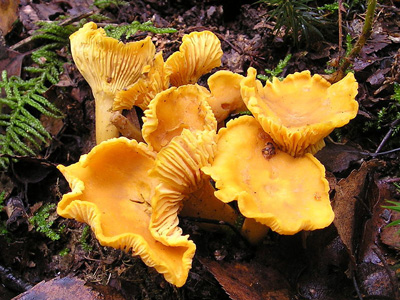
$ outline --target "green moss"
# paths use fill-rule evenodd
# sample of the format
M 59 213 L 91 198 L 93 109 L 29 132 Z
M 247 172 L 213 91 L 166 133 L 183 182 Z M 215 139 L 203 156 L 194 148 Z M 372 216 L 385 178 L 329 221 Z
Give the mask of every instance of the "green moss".
M 82 231 L 81 237 L 80 238 L 80 242 L 83 250 L 87 252 L 92 251 L 92 246 L 89 245 L 87 240 L 90 235 L 90 227 L 87 225 L 85 225 Z
M 64 226 L 57 229 L 53 229 L 54 220 L 51 217 L 51 213 L 55 212 L 56 204 L 46 204 L 39 209 L 35 214 L 35 215 L 30 218 L 29 221 L 37 231 L 43 233 L 47 237 L 53 241 L 60 240 L 60 233 L 64 230 Z

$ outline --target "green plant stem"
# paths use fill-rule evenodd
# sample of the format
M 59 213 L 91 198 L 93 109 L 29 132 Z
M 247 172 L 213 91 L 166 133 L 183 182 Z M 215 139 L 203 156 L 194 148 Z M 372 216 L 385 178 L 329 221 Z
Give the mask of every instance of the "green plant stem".
M 366 14 L 365 21 L 363 27 L 362 32 L 353 49 L 348 55 L 344 57 L 337 71 L 331 76 L 330 81 L 333 83 L 338 81 L 344 78 L 346 71 L 350 66 L 363 47 L 370 36 L 372 32 L 372 28 L 375 10 L 377 1 L 375 0 L 368 0 L 368 4 Z

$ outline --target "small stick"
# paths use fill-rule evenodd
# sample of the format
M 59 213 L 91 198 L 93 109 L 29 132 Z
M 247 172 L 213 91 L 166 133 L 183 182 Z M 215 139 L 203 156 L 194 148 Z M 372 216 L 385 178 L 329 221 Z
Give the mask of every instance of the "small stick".
M 342 5 L 343 0 L 338 0 L 338 29 L 339 33 L 338 40 L 338 45 L 339 57 L 338 61 L 340 62 L 341 57 L 343 52 L 342 46 L 343 42 L 343 34 L 342 19 L 342 15 L 341 10 L 343 3 Z
M 393 132 L 395 127 L 400 123 L 400 119 L 398 119 L 396 120 L 390 124 L 390 128 L 388 132 L 387 132 L 385 136 L 376 150 L 375 153 L 378 153 L 383 147 L 389 139 Z
M 366 14 L 364 25 L 362 29 L 361 35 L 359 37 L 354 47 L 348 55 L 344 57 L 337 71 L 329 77 L 331 82 L 336 82 L 344 78 L 346 71 L 354 60 L 356 56 L 360 53 L 363 47 L 370 36 L 372 32 L 372 27 L 377 0 L 368 0 L 368 4 Z
M 18 292 L 24 292 L 32 288 L 32 286 L 28 283 L 27 283 L 20 279 L 14 276 L 10 270 L 0 265 L 0 278 L 3 284 L 9 289 Z
M 356 291 L 357 295 L 359 299 L 359 300 L 363 300 L 363 298 L 358 286 L 354 273 L 352 277 L 353 281 L 353 285 Z

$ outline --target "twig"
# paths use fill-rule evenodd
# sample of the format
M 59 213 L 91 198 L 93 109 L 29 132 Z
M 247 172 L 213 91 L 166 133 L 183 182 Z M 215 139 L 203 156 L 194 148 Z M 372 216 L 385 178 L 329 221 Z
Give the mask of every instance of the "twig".
M 393 183 L 400 182 L 400 177 L 395 177 L 397 178 L 390 178 L 382 180 L 383 183 Z
M 339 60 L 338 60 L 339 62 L 343 52 L 342 46 L 343 42 L 343 33 L 342 18 L 342 14 L 341 12 L 343 0 L 338 0 L 338 32 L 339 30 L 338 42 Z
M 59 23 L 60 26 L 63 26 L 71 24 L 79 20 L 87 17 L 94 14 L 94 11 L 90 11 L 90 12 L 85 13 L 78 16 L 73 17 L 66 19 Z M 9 47 L 11 50 L 15 50 L 27 44 L 29 44 L 34 36 L 30 36 Z
M 398 119 L 396 120 L 390 124 L 390 128 L 388 132 L 387 132 L 385 136 L 376 150 L 375 153 L 377 153 L 381 150 L 388 140 L 392 134 L 394 130 L 395 127 L 400 123 L 400 119 Z
M 357 295 L 359 299 L 359 300 L 363 300 L 363 298 L 358 286 L 354 273 L 352 277 L 353 281 L 353 285 L 356 291 Z
M 0 265 L 0 278 L 2 283 L 9 289 L 18 292 L 24 292 L 32 288 L 33 287 L 29 284 L 20 279 L 15 277 L 10 270 Z
M 368 4 L 366 14 L 364 25 L 360 36 L 350 53 L 343 58 L 341 63 L 337 71 L 330 76 L 329 80 L 332 82 L 336 82 L 344 78 L 346 71 L 354 60 L 356 56 L 358 56 L 363 47 L 370 36 L 372 32 L 372 27 L 377 0 L 368 0 Z

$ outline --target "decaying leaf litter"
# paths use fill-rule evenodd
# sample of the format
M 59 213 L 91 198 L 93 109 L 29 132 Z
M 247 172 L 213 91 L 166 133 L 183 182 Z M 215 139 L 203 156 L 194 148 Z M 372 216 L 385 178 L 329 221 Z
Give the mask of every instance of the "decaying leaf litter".
M 330 186 L 330 195 L 337 220 L 326 229 L 289 236 L 283 236 L 270 232 L 261 245 L 251 247 L 244 241 L 237 244 L 238 236 L 226 229 L 215 232 L 204 231 L 190 218 L 180 220 L 181 225 L 196 243 L 197 251 L 187 283 L 180 289 L 174 288 L 152 269 L 147 268 L 138 258 L 110 248 L 101 247 L 93 235 L 81 234 L 87 226 L 74 221 L 60 218 L 48 205 L 56 204 L 62 195 L 68 191 L 67 183 L 54 167 L 60 163 L 68 165 L 77 161 L 82 153 L 87 153 L 94 145 L 94 105 L 90 89 L 72 63 L 65 64 L 60 83 L 49 86 L 44 96 L 64 112 L 64 119 L 41 118 L 42 122 L 54 137 L 37 158 L 23 158 L 11 162 L 8 171 L 1 176 L 5 199 L 1 220 L 7 227 L 8 235 L 0 235 L 1 267 L 1 280 L 10 298 L 41 281 L 69 275 L 77 289 L 82 284 L 76 277 L 90 283 L 95 294 L 87 297 L 97 298 L 102 293 L 109 296 L 115 291 L 127 299 L 258 299 L 358 299 L 393 299 L 398 296 L 397 262 L 398 238 L 395 227 L 385 227 L 391 220 L 395 220 L 396 214 L 382 207 L 388 199 L 396 200 L 398 193 L 392 183 L 398 180 L 398 154 L 377 155 L 373 153 L 388 151 L 399 147 L 396 132 L 398 106 L 393 105 L 394 83 L 398 81 L 398 7 L 387 1 L 377 6 L 372 36 L 354 62 L 355 75 L 359 85 L 358 101 L 360 105 L 358 116 L 349 125 L 332 133 L 326 147 L 316 155 L 325 166 Z M 314 73 L 324 74 L 327 62 L 334 64 L 339 51 L 336 35 L 321 42 L 309 41 L 313 45 L 299 49 L 279 35 L 273 35 L 274 22 L 265 16 L 268 11 L 265 6 L 244 4 L 235 8 L 221 2 L 184 4 L 139 2 L 125 6 L 112 6 L 102 12 L 116 24 L 151 20 L 159 27 L 175 27 L 178 33 L 165 35 L 152 35 L 157 48 L 167 56 L 177 50 L 181 36 L 192 31 L 211 30 L 221 39 L 224 53 L 222 68 L 245 75 L 247 68 L 252 65 L 260 73 L 266 68 L 272 69 L 290 52 L 292 57 L 281 76 L 307 69 Z M 26 56 L 39 45 L 29 39 L 30 32 L 38 28 L 34 21 L 52 21 L 63 14 L 70 16 L 73 23 L 94 9 L 89 1 L 70 1 L 66 3 L 26 3 L 22 0 L 19 10 L 20 23 L 15 24 L 6 37 L 0 60 L 1 67 L 15 75 L 27 76 L 20 68 L 32 64 Z M 351 6 L 343 9 L 344 28 L 354 40 L 358 37 L 363 21 L 355 12 L 361 13 L 366 8 Z M 60 234 L 60 239 L 54 241 L 29 219 L 33 216 L 43 215 L 44 229 L 51 222 L 52 232 Z M 42 284 L 30 293 L 41 292 Z M 61 48 L 60 53 L 68 58 L 68 53 Z M 142 39 L 146 34 L 139 33 L 136 39 Z

